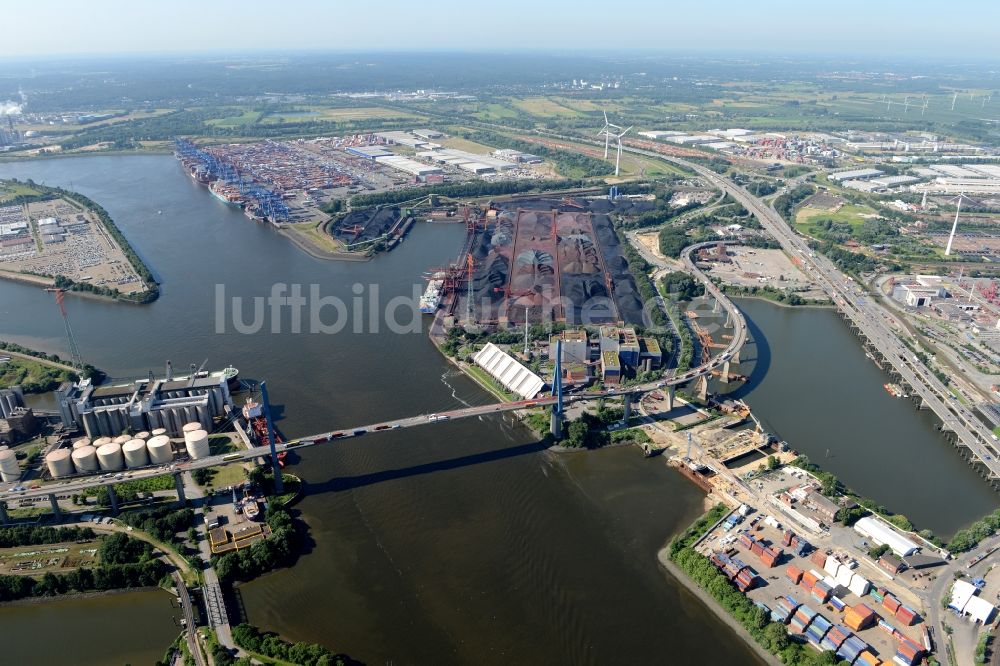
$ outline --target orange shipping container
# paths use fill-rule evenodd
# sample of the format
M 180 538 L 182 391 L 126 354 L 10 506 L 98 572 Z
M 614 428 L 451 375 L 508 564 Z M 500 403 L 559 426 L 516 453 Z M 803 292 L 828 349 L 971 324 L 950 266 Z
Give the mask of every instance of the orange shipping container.
M 860 653 L 854 663 L 857 666 L 880 666 L 884 663 L 868 650 Z
M 790 580 L 791 579 L 793 583 L 798 584 L 801 580 L 803 575 L 803 571 L 792 565 L 791 565 L 786 568 L 786 574 Z

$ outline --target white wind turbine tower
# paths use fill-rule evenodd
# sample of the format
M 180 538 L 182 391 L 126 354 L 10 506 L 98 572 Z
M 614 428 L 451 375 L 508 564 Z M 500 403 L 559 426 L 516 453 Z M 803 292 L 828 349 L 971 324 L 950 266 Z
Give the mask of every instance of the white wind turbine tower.
M 909 100 L 911 96 L 906 96 L 904 99 L 904 113 L 908 113 L 908 108 L 910 104 Z
M 620 130 L 620 126 L 609 123 L 606 112 L 603 112 L 605 125 L 603 129 L 598 134 L 598 136 L 604 135 L 605 139 L 605 144 L 604 159 L 607 160 L 609 152 L 610 140 L 614 134 L 610 129 L 613 128 Z
M 950 110 L 953 111 L 955 110 L 955 106 L 957 99 L 958 94 L 956 91 L 953 95 L 953 99 Z
M 966 198 L 964 193 L 961 193 L 953 200 L 956 201 L 956 213 L 945 252 L 945 256 L 950 256 L 953 242 L 956 232 L 963 198 Z
M 622 137 L 635 126 L 630 126 L 624 130 L 620 133 L 616 135 L 617 143 L 617 152 L 615 172 L 616 178 L 619 174 L 620 165 L 620 161 L 622 154 Z

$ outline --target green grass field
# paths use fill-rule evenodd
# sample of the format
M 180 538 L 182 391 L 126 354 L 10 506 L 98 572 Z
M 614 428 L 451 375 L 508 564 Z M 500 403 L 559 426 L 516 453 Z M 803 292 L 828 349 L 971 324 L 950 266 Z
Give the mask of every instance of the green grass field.
M 541 97 L 529 97 L 531 98 L 517 99 L 513 99 L 514 106 L 529 114 L 542 117 L 575 117 L 580 115 L 577 111 L 561 104 L 552 99 Z
M 0 363 L 0 388 L 5 388 L 16 385 L 22 386 L 26 392 L 37 392 L 55 389 L 58 384 L 69 379 L 71 375 L 66 371 L 50 367 L 37 362 L 19 358 L 10 358 L 10 360 Z M 5 355 L 0 350 L 0 356 Z
M 860 227 L 865 221 L 864 215 L 875 214 L 874 210 L 866 206 L 860 206 L 852 204 L 846 204 L 836 211 L 831 211 L 805 206 L 796 213 L 796 225 L 801 227 L 804 232 L 811 235 L 816 228 L 814 221 L 822 219 L 829 219 L 835 222 L 848 224 L 855 228 Z
M 0 205 L 19 196 L 31 196 L 39 194 L 39 191 L 23 183 L 16 183 L 12 181 L 0 181 Z

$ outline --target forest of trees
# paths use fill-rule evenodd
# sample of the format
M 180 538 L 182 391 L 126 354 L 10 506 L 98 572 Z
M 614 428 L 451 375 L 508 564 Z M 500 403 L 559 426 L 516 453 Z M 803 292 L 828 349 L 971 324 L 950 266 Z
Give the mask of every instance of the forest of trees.
M 271 506 L 267 510 L 266 521 L 272 532 L 270 536 L 255 543 L 249 548 L 227 553 L 217 557 L 213 556 L 212 561 L 220 579 L 226 581 L 247 581 L 278 567 L 291 565 L 298 555 L 300 540 L 291 515 L 282 508 Z
M 459 183 L 449 183 L 366 194 L 359 194 L 352 197 L 350 201 L 351 207 L 355 209 L 381 205 L 399 204 L 403 202 L 419 200 L 434 195 L 457 198 L 466 198 L 504 195 L 585 187 L 586 183 L 580 180 L 571 180 L 509 180 L 493 181 L 477 180 Z M 336 212 L 339 206 L 328 205 L 323 211 L 329 214 Z
M 59 574 L 48 572 L 38 579 L 29 576 L 9 575 L 0 575 L 0 601 L 11 601 L 24 598 L 116 589 L 156 586 L 168 572 L 168 566 L 161 560 L 156 558 L 149 544 L 130 537 L 123 533 L 116 533 L 103 539 L 99 548 L 100 564 L 94 568 L 84 567 L 65 573 Z M 28 528 L 27 532 L 19 528 L 7 528 L 0 531 L 0 540 L 28 541 L 32 544 L 48 543 L 94 537 L 93 531 L 88 528 Z M 11 545 L 30 545 L 15 543 Z
M 611 162 L 596 158 L 576 152 L 551 148 L 539 143 L 525 141 L 487 130 L 480 130 L 466 133 L 465 138 L 475 142 L 499 148 L 512 149 L 546 158 L 554 164 L 558 173 L 565 176 L 599 177 L 612 174 L 614 170 Z

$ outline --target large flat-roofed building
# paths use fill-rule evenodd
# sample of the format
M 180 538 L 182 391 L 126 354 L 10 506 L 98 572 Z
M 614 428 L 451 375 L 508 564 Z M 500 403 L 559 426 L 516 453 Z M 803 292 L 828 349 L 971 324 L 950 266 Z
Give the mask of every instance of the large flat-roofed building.
M 427 140 L 441 138 L 443 135 L 443 133 L 439 131 L 430 129 L 416 129 L 411 132 L 416 138 Z
M 347 147 L 346 152 L 359 157 L 374 160 L 381 157 L 386 157 L 394 154 L 378 146 L 356 146 L 354 147 Z
M 429 165 L 405 157 L 389 154 L 391 155 L 376 158 L 377 163 L 386 165 L 398 170 L 417 176 L 423 176 L 443 173 L 440 167 Z
M 615 385 L 619 383 L 621 378 L 621 365 L 617 353 L 613 351 L 602 351 L 601 356 L 602 381 L 606 384 L 610 384 Z
M 589 340 L 586 331 L 579 329 L 567 330 L 550 337 L 550 356 L 555 354 L 557 342 L 561 340 L 561 360 L 564 365 L 573 363 L 577 364 L 586 363 L 590 360 Z
M 662 352 L 659 343 L 655 338 L 645 337 L 639 338 L 640 348 L 640 356 L 639 361 L 644 370 L 648 371 L 660 367 L 662 363 Z
M 828 179 L 839 182 L 850 180 L 864 180 L 874 178 L 883 175 L 883 171 L 876 169 L 868 168 L 870 169 L 861 169 L 842 171 L 829 174 Z
M 88 380 L 72 383 L 64 383 L 56 392 L 64 425 L 81 429 L 91 438 L 120 435 L 126 431 L 138 432 L 164 428 L 173 436 L 178 436 L 186 423 L 197 422 L 211 432 L 213 420 L 225 414 L 227 406 L 233 407 L 227 379 L 223 372 L 195 373 L 185 377 L 173 378 L 168 369 L 168 378 L 159 380 L 151 377 L 124 384 L 96 387 Z

